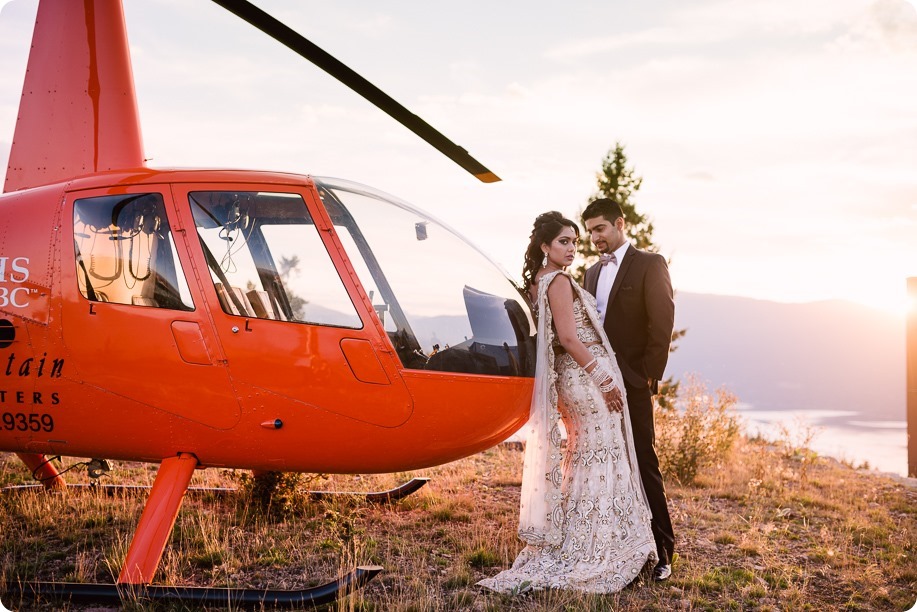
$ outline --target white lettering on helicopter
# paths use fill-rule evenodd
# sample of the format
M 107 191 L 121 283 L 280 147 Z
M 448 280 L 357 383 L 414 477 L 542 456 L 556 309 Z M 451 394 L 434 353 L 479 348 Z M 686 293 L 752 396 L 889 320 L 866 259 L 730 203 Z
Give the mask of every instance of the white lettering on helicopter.
M 49 366 L 48 377 L 57 378 L 61 377 L 64 360 L 63 358 L 52 358 L 51 364 L 47 364 L 47 353 L 44 353 L 40 359 L 36 363 L 34 358 L 30 357 L 23 360 L 18 364 L 18 368 L 14 367 L 15 359 L 15 353 L 11 353 L 8 358 L 5 370 L 5 376 L 12 376 L 17 375 L 20 377 L 26 377 L 31 376 L 34 369 L 36 377 L 43 377 L 46 373 L 46 365 Z
M 30 259 L 26 257 L 0 257 L 0 283 L 8 282 L 18 284 L 26 282 L 30 274 L 27 265 Z M 25 287 L 17 287 L 11 288 L 4 286 L 0 286 L 0 307 L 7 307 L 24 308 L 28 306 L 27 298 L 31 292 L 35 294 L 36 290 Z
M 9 275 L 9 282 L 16 283 L 22 283 L 28 280 L 29 276 L 29 269 L 20 263 L 29 264 L 29 258 L 25 257 L 17 257 L 13 258 L 7 257 L 0 257 L 0 282 L 7 282 L 6 273 L 7 263 L 9 262 L 11 271 Z M 16 277 L 17 273 L 22 276 Z
M 18 308 L 24 308 L 29 305 L 26 299 L 31 291 L 32 294 L 36 291 L 25 287 L 20 287 L 9 290 L 5 287 L 0 287 L 0 307 L 5 307 L 10 306 Z

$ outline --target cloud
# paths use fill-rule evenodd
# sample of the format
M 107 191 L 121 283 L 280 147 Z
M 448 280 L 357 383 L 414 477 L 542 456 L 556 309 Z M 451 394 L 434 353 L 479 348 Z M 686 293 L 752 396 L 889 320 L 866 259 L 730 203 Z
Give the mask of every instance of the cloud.
M 357 21 L 353 25 L 354 31 L 358 32 L 362 35 L 367 36 L 371 36 L 378 38 L 385 33 L 390 32 L 394 22 L 390 16 L 381 14 L 375 14 L 363 18 Z
M 577 60 L 607 54 L 614 51 L 637 50 L 656 55 L 681 55 L 685 53 L 734 53 L 764 40 L 773 48 L 774 39 L 811 38 L 818 35 L 828 35 L 840 28 L 845 28 L 867 4 L 864 0 L 811 0 L 801 3 L 796 0 L 774 0 L 770 2 L 749 2 L 745 0 L 719 0 L 699 3 L 693 2 L 669 12 L 663 12 L 659 18 L 662 24 L 647 28 L 621 32 L 562 43 L 550 47 L 545 53 L 545 58 L 562 61 Z M 894 3 L 903 3 L 903 0 L 885 0 Z
M 858 55 L 867 54 L 879 55 L 884 57 L 912 55 L 917 48 L 917 10 L 905 0 L 873 0 L 865 4 L 858 12 L 850 17 L 844 27 L 829 44 L 828 48 L 834 52 Z
M 903 0 L 877 0 L 868 8 L 867 17 L 860 25 L 859 33 L 866 39 L 876 41 L 884 45 L 886 49 L 898 52 L 910 52 L 917 51 L 917 10 L 915 6 Z
M 745 0 L 719 0 L 698 5 L 694 4 L 684 5 L 673 12 L 673 19 L 681 24 L 701 23 L 705 26 L 731 32 L 735 38 L 745 38 L 750 32 L 783 35 L 802 35 L 809 36 L 829 31 L 858 11 L 866 2 L 862 0 L 808 0 L 802 3 L 795 0 L 773 0 L 769 2 L 749 2 Z
M 618 50 L 636 47 L 679 45 L 696 45 L 707 44 L 732 38 L 733 34 L 709 27 L 690 28 L 670 27 L 657 27 L 639 31 L 599 37 L 595 37 L 557 45 L 548 49 L 544 55 L 547 59 L 558 60 L 577 60 Z

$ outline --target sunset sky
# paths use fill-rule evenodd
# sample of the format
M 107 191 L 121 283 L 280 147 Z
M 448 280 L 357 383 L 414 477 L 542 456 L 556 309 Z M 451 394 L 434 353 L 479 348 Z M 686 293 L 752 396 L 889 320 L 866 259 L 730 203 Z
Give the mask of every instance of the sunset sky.
M 179 0 L 124 0 L 146 150 L 150 166 L 243 167 L 348 178 L 393 193 L 451 224 L 517 277 L 532 220 L 539 213 L 553 208 L 574 217 L 592 194 L 602 157 L 619 140 L 645 184 L 635 199 L 639 210 L 652 217 L 661 251 L 670 258 L 675 289 L 785 301 L 847 299 L 885 308 L 902 307 L 907 276 L 917 276 L 917 8 L 906 0 L 726 0 L 564 3 L 467 0 L 461 3 L 282 0 L 255 0 L 256 4 L 340 59 L 466 149 L 503 179 L 502 183 L 483 185 L 340 83 L 211 2 Z M 19 102 L 37 1 L 3 2 L 0 24 L 0 160 L 5 168 Z

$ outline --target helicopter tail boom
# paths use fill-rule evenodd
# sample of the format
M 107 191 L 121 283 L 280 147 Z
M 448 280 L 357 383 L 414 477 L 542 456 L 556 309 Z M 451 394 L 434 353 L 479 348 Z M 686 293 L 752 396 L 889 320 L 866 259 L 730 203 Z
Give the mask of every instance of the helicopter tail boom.
M 98 0 L 76 0 L 65 2 L 42 0 L 39 4 L 32 44 L 4 187 L 4 193 L 65 180 L 89 173 L 115 169 L 144 167 L 141 134 L 122 3 Z

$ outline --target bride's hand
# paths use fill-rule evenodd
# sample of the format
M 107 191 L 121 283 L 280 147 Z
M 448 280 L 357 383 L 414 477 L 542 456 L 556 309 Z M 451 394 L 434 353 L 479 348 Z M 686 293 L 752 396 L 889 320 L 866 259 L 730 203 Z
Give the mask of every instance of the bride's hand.
M 609 391 L 602 392 L 610 412 L 623 412 L 623 398 L 620 389 L 616 386 Z
M 583 367 L 592 379 L 598 386 L 608 407 L 611 412 L 622 412 L 624 406 L 622 393 L 619 387 L 614 384 L 614 380 L 610 372 L 594 358 Z

